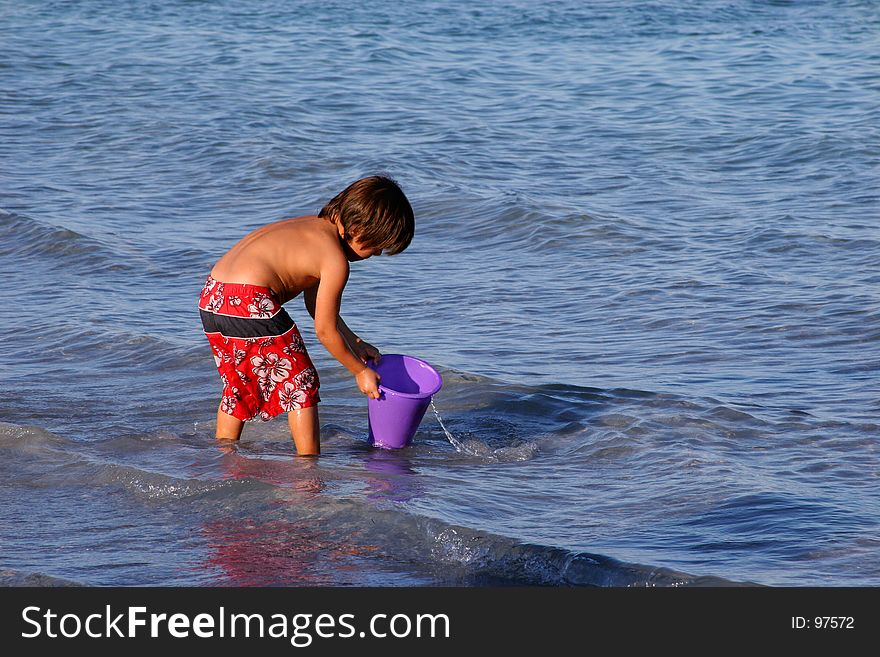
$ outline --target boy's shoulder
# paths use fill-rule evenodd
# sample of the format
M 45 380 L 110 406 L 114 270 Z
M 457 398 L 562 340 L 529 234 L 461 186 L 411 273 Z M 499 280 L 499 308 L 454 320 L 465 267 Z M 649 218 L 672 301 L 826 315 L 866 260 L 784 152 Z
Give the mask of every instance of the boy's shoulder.
M 272 238 L 277 237 L 276 245 L 284 245 L 283 249 L 290 257 L 288 262 L 304 265 L 309 269 L 327 269 L 348 272 L 349 264 L 345 251 L 337 234 L 335 225 L 317 216 L 308 215 L 284 220 L 271 225 L 276 225 L 283 233 L 268 236 Z
M 306 215 L 278 221 L 264 226 L 262 230 L 264 238 L 277 243 L 284 243 L 288 247 L 297 247 L 312 252 L 329 253 L 327 254 L 337 253 L 344 257 L 344 253 L 335 232 L 335 228 L 325 220 L 313 215 Z

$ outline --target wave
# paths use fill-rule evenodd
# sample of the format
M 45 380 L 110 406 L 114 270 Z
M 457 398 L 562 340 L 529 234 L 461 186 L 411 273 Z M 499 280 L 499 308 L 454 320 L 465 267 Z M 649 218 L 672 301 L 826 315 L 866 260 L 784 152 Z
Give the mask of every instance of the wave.
M 418 520 L 427 534 L 427 539 L 421 550 L 431 568 L 440 571 L 439 575 L 445 584 L 485 585 L 627 587 L 735 586 L 739 584 L 718 577 L 689 575 L 669 568 L 623 562 L 608 556 L 584 552 L 574 552 L 554 547 L 520 542 L 509 538 L 434 521 Z
M 67 579 L 56 577 L 48 574 L 37 572 L 27 572 L 10 569 L 0 569 L 0 587 L 60 587 L 83 586 L 82 583 Z
M 72 441 L 40 428 L 0 422 L 0 455 L 5 463 L 4 482 L 20 488 L 79 489 L 88 499 L 99 493 L 105 500 L 122 493 L 119 505 L 145 509 L 172 509 L 179 533 L 191 532 L 190 522 L 236 528 L 244 517 L 250 523 L 275 527 L 281 542 L 294 541 L 304 528 L 319 527 L 331 533 L 336 544 L 363 548 L 373 558 L 397 563 L 435 585 L 599 586 L 630 587 L 728 586 L 737 584 L 717 577 L 693 575 L 663 567 L 619 561 L 613 557 L 527 542 L 416 513 L 412 507 L 345 492 L 364 481 L 344 468 L 321 469 L 310 461 L 224 454 L 201 436 L 128 436 L 94 444 Z M 45 575 L 9 571 L 0 575 L 0 585 L 68 585 L 72 583 Z M 122 538 L 117 551 L 129 550 Z M 272 572 L 260 574 L 264 581 Z
M 25 257 L 31 262 L 38 259 L 50 265 L 89 273 L 106 272 L 125 272 L 133 269 L 132 265 L 127 261 L 129 257 L 117 253 L 103 241 L 63 227 L 52 226 L 15 213 L 0 209 L 0 257 L 10 258 L 19 263 Z
M 81 485 L 86 482 L 92 487 L 111 487 L 123 490 L 144 501 L 170 501 L 235 490 L 272 489 L 272 485 L 253 480 L 242 479 L 238 480 L 170 474 L 158 470 L 160 466 L 173 471 L 177 468 L 164 462 L 170 460 L 166 450 L 156 462 L 156 448 L 181 451 L 182 444 L 177 438 L 162 445 L 149 436 L 140 439 L 116 438 L 101 443 L 93 444 L 70 440 L 39 427 L 0 422 L 0 453 L 18 465 L 5 473 L 5 481 L 20 486 L 36 488 L 47 488 Z M 201 449 L 206 452 L 204 445 L 211 445 L 211 441 L 205 441 Z

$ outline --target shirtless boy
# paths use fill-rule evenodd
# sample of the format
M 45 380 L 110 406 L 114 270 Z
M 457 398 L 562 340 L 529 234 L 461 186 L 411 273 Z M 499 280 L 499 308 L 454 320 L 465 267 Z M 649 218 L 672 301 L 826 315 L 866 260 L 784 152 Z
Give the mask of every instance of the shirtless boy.
M 266 420 L 286 411 L 292 436 L 299 456 L 320 454 L 320 430 L 317 411 L 319 379 L 296 325 L 282 306 L 302 293 L 306 309 L 314 320 L 316 336 L 331 355 L 352 373 L 361 392 L 373 399 L 378 397 L 379 376 L 366 363 L 381 356 L 376 348 L 360 339 L 339 316 L 342 293 L 349 276 L 349 264 L 381 253 L 398 254 L 408 246 L 414 234 L 414 214 L 407 199 L 396 183 L 386 177 L 372 176 L 356 181 L 331 200 L 318 214 L 279 221 L 253 231 L 231 248 L 214 266 L 201 293 L 199 305 L 203 325 L 224 386 L 217 414 L 216 439 L 239 440 L 245 420 Z

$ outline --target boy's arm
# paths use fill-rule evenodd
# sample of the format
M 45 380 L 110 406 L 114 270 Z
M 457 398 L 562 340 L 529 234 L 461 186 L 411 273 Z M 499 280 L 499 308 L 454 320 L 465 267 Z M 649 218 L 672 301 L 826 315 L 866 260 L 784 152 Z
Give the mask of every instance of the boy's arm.
M 337 312 L 337 327 L 348 347 L 361 361 L 372 360 L 378 362 L 381 357 L 379 350 L 363 340 L 350 329 L 339 314 Z M 303 291 L 305 306 L 311 317 L 315 319 L 315 308 L 318 285 L 316 285 Z
M 369 360 L 373 360 L 376 364 L 381 360 L 381 354 L 377 348 L 363 340 L 352 331 L 346 324 L 340 315 L 338 318 L 338 327 L 353 354 L 365 363 Z
M 339 318 L 339 310 L 341 302 L 342 292 L 348 279 L 349 270 L 347 261 L 331 261 L 322 269 L 318 289 L 312 288 L 304 292 L 306 307 L 314 318 L 316 335 L 327 351 L 354 375 L 360 391 L 372 398 L 379 398 L 378 388 L 379 376 L 354 355 L 346 342 L 346 338 L 340 326 L 344 326 L 347 333 L 353 335 Z

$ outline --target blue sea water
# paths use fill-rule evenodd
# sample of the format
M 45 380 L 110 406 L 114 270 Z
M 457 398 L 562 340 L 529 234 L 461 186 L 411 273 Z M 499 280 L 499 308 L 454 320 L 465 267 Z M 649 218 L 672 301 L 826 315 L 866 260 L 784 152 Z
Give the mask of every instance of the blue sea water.
M 165 585 L 525 585 L 666 586 L 735 584 L 880 586 L 880 294 L 880 2 L 871 1 L 469 2 L 86 1 L 0 3 L 0 582 L 8 584 Z M 206 272 L 246 232 L 269 221 L 314 212 L 349 182 L 377 171 L 398 179 L 417 212 L 417 238 L 404 254 L 355 264 L 342 306 L 348 325 L 383 351 L 415 354 L 438 366 L 446 382 L 435 403 L 459 450 L 429 412 L 411 448 L 391 453 L 367 446 L 366 403 L 345 371 L 321 349 L 299 300 L 289 303 L 322 376 L 322 457 L 297 460 L 284 420 L 249 425 L 239 449 L 222 452 L 212 440 L 220 384 L 194 306 Z

